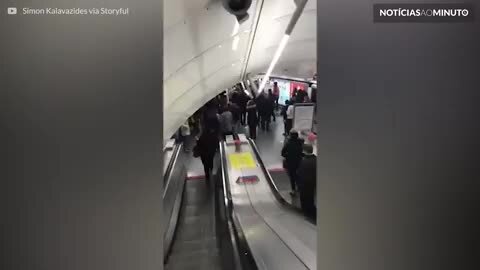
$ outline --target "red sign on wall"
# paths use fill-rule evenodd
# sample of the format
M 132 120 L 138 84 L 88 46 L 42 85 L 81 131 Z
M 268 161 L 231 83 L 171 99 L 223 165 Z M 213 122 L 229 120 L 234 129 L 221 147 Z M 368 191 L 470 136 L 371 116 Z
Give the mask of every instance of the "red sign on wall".
M 299 82 L 291 81 L 290 84 L 290 96 L 291 98 L 295 89 L 299 89 L 303 91 L 307 91 L 307 84 Z

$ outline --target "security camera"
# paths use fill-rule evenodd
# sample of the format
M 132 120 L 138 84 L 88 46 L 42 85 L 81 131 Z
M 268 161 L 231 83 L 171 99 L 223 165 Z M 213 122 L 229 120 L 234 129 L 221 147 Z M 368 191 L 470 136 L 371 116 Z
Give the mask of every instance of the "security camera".
M 236 17 L 239 24 L 240 24 L 246 21 L 249 17 L 248 10 L 252 4 L 252 0 L 222 0 L 223 8 L 224 6 L 225 10 Z

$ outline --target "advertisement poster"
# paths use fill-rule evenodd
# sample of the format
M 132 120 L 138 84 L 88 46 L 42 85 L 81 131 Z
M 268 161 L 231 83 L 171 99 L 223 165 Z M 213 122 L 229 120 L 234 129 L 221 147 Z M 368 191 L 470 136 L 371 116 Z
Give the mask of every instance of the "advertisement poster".
M 292 81 L 290 83 L 290 96 L 292 96 L 295 89 L 299 89 L 305 91 L 307 91 L 308 85 L 305 83 L 298 82 Z
M 268 89 L 272 89 L 273 91 L 273 83 L 276 82 L 279 88 L 279 97 L 278 104 L 281 105 L 285 105 L 285 101 L 289 99 L 290 99 L 290 81 L 281 79 L 273 79 L 272 81 L 271 79 L 268 85 Z
M 274 80 L 276 81 L 279 88 L 279 98 L 278 103 L 281 105 L 285 105 L 285 101 L 290 98 L 289 95 L 290 85 L 290 81 L 284 80 Z

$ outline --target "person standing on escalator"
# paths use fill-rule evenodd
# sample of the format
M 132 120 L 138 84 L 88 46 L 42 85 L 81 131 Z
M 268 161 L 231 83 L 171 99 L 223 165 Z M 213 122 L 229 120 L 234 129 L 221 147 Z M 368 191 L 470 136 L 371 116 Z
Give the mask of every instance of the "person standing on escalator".
M 223 139 L 225 140 L 227 135 L 233 135 L 233 116 L 232 112 L 227 108 L 229 107 L 225 107 L 221 109 L 221 112 L 219 116 L 220 129 L 222 134 Z
M 299 167 L 303 154 L 303 144 L 304 144 L 303 140 L 299 138 L 298 132 L 292 129 L 290 132 L 289 138 L 285 144 L 281 152 L 282 157 L 284 157 L 284 167 L 286 170 L 290 180 L 291 186 L 292 191 L 289 193 L 293 196 L 297 195 L 296 194 L 297 188 L 297 171 Z
M 316 157 L 313 153 L 313 146 L 309 144 L 305 144 L 303 147 L 304 152 L 304 156 L 299 166 L 298 171 L 297 185 L 299 190 L 300 196 L 301 207 L 304 212 L 306 216 L 313 218 L 317 217 L 316 216 L 316 209 L 315 205 L 314 200 L 316 189 Z
M 204 131 L 200 136 L 194 148 L 194 157 L 200 157 L 204 168 L 205 178 L 208 182 L 210 180 L 211 172 L 213 168 L 213 163 L 216 151 L 218 150 L 219 144 L 218 133 L 217 135 L 216 130 L 209 125 L 209 128 Z

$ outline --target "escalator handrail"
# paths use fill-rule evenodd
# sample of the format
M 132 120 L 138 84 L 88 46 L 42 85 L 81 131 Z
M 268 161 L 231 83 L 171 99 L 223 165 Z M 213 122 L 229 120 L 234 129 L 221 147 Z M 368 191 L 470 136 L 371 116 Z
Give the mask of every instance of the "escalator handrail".
M 164 190 L 163 197 L 164 199 L 166 195 L 168 190 L 169 185 L 171 181 L 171 176 L 172 170 L 175 166 L 177 162 L 178 158 L 179 155 L 181 151 L 180 151 L 183 146 L 183 143 L 178 143 L 180 144 L 176 144 L 174 150 L 173 148 L 173 153 L 171 158 L 167 166 L 164 177 L 165 181 L 164 182 Z
M 274 196 L 280 204 L 284 206 L 291 211 L 301 215 L 303 217 L 309 222 L 315 225 L 316 224 L 315 220 L 309 217 L 305 216 L 303 212 L 301 210 L 289 203 L 283 198 L 270 173 L 266 168 L 266 167 L 261 157 L 258 149 L 255 143 L 252 139 L 249 138 L 248 140 L 257 158 L 259 164 L 265 176 Z
M 229 222 L 232 226 L 233 232 L 231 232 L 234 239 L 231 239 L 232 243 L 235 243 L 234 247 L 236 251 L 234 255 L 237 255 L 241 263 L 241 268 L 244 270 L 258 270 L 258 268 L 250 248 L 244 234 L 240 224 L 234 210 L 230 188 L 228 180 L 229 178 L 227 166 L 227 160 L 225 154 L 225 147 L 224 142 L 220 142 L 220 150 L 221 166 L 223 190 L 225 207 L 226 211 L 227 211 L 226 216 Z
M 172 213 L 170 220 L 167 224 L 169 224 L 165 229 L 164 233 L 168 233 L 171 230 L 172 237 L 170 239 L 168 243 L 164 243 L 164 262 L 167 261 L 171 251 L 172 246 L 175 236 L 177 228 L 177 222 L 179 217 L 181 205 L 183 203 L 183 199 L 182 199 L 184 191 L 185 186 L 182 184 L 183 188 L 177 192 L 180 197 L 180 203 L 177 214 Z M 175 145 L 174 151 L 170 160 L 166 171 L 164 177 L 167 179 L 164 182 L 163 200 L 166 195 L 169 190 L 170 184 L 172 181 L 172 174 L 173 170 L 177 164 L 183 145 L 183 142 Z M 173 227 L 169 225 L 171 225 L 173 215 L 175 215 L 175 219 Z M 175 210 L 175 206 L 174 208 L 173 212 Z
M 165 171 L 164 178 L 166 179 L 170 174 L 170 172 L 173 166 L 173 162 L 175 158 L 178 154 L 180 147 L 183 144 L 181 143 L 176 143 L 171 151 L 173 152 L 168 164 L 167 163 L 167 167 Z M 170 150 L 164 150 L 164 154 L 165 156 L 165 152 Z

